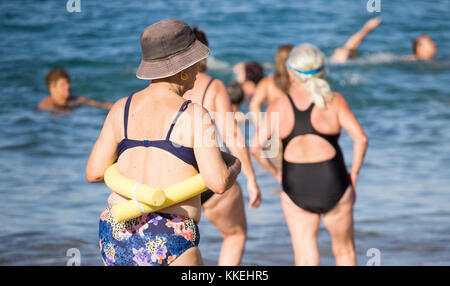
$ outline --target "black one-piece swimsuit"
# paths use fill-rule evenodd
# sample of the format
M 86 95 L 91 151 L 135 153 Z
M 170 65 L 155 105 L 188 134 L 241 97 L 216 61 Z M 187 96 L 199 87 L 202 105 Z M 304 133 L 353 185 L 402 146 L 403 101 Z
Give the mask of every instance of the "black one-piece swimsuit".
M 282 185 L 284 191 L 296 205 L 305 210 L 312 212 L 321 214 L 329 211 L 336 205 L 347 189 L 351 181 L 345 165 L 343 155 L 341 149 L 338 144 L 340 133 L 332 135 L 321 134 L 314 129 L 311 122 L 311 112 L 314 106 L 313 102 L 306 111 L 302 111 L 297 109 L 290 95 L 287 94 L 294 111 L 295 118 L 295 122 L 293 130 L 286 138 L 282 139 L 283 151 L 293 138 L 302 135 L 311 134 L 319 136 L 331 144 L 335 150 L 335 155 L 332 159 L 320 162 L 312 163 L 294 163 L 286 161 L 283 155 L 282 166 Z

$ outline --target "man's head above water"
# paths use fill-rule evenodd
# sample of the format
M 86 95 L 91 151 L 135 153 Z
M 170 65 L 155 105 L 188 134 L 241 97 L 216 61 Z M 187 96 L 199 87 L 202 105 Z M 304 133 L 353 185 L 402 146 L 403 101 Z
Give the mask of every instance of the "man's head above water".
M 70 96 L 70 79 L 68 73 L 63 69 L 54 69 L 47 73 L 46 82 L 49 92 L 52 101 L 58 105 L 64 106 L 69 98 Z
M 436 45 L 435 44 L 431 37 L 427 35 L 421 35 L 417 37 L 416 37 L 413 42 L 413 51 L 416 58 L 416 59 L 421 60 L 428 60 L 432 59 L 435 55 L 437 51 Z

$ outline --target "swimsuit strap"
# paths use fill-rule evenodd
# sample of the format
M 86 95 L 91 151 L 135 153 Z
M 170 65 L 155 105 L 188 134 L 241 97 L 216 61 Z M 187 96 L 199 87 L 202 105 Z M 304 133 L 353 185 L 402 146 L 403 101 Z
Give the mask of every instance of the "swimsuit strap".
M 191 100 L 188 100 L 184 102 L 180 108 L 176 116 L 171 125 L 166 137 L 166 140 L 169 140 L 170 138 L 171 133 L 176 122 L 181 115 L 187 108 L 189 103 L 191 103 Z
M 126 102 L 125 108 L 124 111 L 124 136 L 127 140 L 128 139 L 127 134 L 127 127 L 128 123 L 129 109 L 132 97 L 134 93 L 131 93 L 131 94 L 128 98 Z
M 211 78 L 211 79 L 207 85 L 204 91 L 201 102 L 202 106 L 204 104 L 204 100 L 205 100 L 206 93 L 208 89 L 214 80 L 214 78 Z

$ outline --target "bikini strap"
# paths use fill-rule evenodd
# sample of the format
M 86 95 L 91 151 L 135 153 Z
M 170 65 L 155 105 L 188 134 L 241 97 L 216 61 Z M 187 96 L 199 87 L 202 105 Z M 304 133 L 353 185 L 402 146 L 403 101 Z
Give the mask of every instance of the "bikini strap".
M 127 134 L 127 127 L 128 123 L 129 109 L 132 97 L 134 93 L 131 93 L 131 94 L 128 98 L 126 102 L 125 108 L 124 111 L 124 136 L 127 140 L 128 139 Z
M 208 90 L 208 89 L 214 80 L 214 78 L 211 78 L 211 79 L 207 85 L 204 91 L 201 102 L 202 106 L 204 103 L 205 97 Z
M 170 138 L 171 133 L 176 122 L 181 115 L 187 108 L 189 103 L 191 103 L 191 100 L 188 100 L 184 102 L 180 108 L 176 116 L 171 125 L 166 137 L 166 140 L 169 140 Z

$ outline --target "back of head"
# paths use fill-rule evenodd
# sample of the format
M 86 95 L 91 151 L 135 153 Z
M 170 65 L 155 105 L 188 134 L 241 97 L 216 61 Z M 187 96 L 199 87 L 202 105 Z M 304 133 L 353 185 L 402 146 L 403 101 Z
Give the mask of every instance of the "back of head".
M 202 30 L 201 30 L 196 26 L 194 26 L 193 29 L 192 29 L 197 39 L 198 40 L 202 43 L 208 47 L 209 47 L 209 43 L 205 32 Z M 200 65 L 199 72 L 205 72 L 207 69 L 207 62 L 205 58 L 204 60 L 200 61 Z
M 257 62 L 250 62 L 245 65 L 245 70 L 246 80 L 254 82 L 256 85 L 264 76 L 264 70 L 261 64 Z
M 52 69 L 52 70 L 48 72 L 45 79 L 47 87 L 49 88 L 50 85 L 56 83 L 59 79 L 63 78 L 67 80 L 67 81 L 71 81 L 70 80 L 68 73 L 63 69 Z
M 244 99 L 244 92 L 240 83 L 234 81 L 227 87 L 227 91 L 230 97 L 231 101 L 231 103 L 236 105 L 240 105 Z
M 274 77 L 275 85 L 284 92 L 287 93 L 289 89 L 290 85 L 289 77 L 288 72 L 286 66 L 286 61 L 288 58 L 289 54 L 293 48 L 293 46 L 291 45 L 283 45 L 278 48 L 278 49 L 275 56 L 275 73 Z
M 290 54 L 286 63 L 287 68 L 293 72 L 295 79 L 305 82 L 309 96 L 312 102 L 321 108 L 326 108 L 325 102 L 333 97 L 332 95 L 330 87 L 326 80 L 324 80 L 325 74 L 325 56 L 318 48 L 310 44 L 301 44 L 295 47 L 294 47 Z
M 427 60 L 432 59 L 436 53 L 437 50 L 434 42 L 431 38 L 430 36 L 424 34 L 419 36 L 414 39 L 413 44 L 413 51 L 416 56 L 418 59 Z

